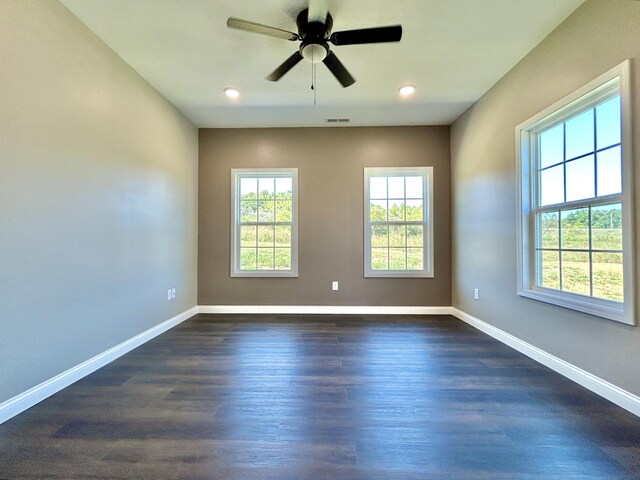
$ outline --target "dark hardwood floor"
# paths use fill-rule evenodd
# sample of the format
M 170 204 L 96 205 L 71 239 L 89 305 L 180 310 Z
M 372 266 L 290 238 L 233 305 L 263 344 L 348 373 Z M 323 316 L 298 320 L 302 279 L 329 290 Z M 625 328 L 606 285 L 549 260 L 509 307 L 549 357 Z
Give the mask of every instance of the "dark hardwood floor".
M 640 479 L 640 419 L 451 317 L 301 316 L 264 316 L 198 315 L 0 426 L 0 479 L 191 479 L 294 480 L 353 479 L 357 480 L 554 479 Z

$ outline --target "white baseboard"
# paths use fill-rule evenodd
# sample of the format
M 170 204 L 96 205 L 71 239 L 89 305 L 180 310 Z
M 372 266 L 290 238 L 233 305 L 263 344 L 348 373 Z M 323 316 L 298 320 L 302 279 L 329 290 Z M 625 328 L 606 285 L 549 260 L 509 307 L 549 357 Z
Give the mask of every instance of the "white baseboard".
M 545 351 L 456 308 L 452 307 L 452 315 L 527 356 L 610 401 L 636 415 L 640 417 L 640 397 L 633 394 Z
M 198 313 L 198 307 L 194 307 L 138 335 L 42 383 L 0 404 L 0 424 L 6 421 L 47 398 L 121 356 Z
M 383 315 L 448 315 L 452 314 L 452 307 L 446 306 L 322 306 L 304 305 L 300 306 L 292 305 L 202 305 L 198 307 L 199 313 L 214 314 L 338 314 Z

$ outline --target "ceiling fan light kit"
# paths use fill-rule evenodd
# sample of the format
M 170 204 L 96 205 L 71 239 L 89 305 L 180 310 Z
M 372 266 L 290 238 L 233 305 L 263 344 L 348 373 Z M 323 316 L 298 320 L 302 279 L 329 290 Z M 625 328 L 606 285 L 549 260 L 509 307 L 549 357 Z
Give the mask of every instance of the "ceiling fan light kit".
M 312 44 L 302 44 L 300 48 L 300 53 L 304 59 L 312 63 L 318 63 L 322 61 L 327 57 L 329 53 L 329 49 L 327 45 L 311 43 Z
M 401 40 L 402 34 L 402 27 L 398 25 L 344 31 L 331 33 L 334 18 L 327 12 L 324 21 L 311 18 L 308 7 L 299 13 L 296 20 L 298 33 L 288 31 L 232 17 L 227 20 L 227 27 L 293 41 L 301 41 L 300 48 L 265 78 L 270 81 L 277 81 L 296 65 L 304 58 L 313 64 L 323 62 L 345 89 L 356 81 L 331 50 L 330 43 L 335 46 L 376 43 L 397 42 Z

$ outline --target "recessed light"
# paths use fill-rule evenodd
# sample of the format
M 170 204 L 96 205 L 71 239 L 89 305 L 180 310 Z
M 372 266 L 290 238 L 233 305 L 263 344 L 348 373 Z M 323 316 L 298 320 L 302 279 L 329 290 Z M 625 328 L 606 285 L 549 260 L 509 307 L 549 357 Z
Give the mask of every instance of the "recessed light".
M 402 96 L 407 96 L 411 95 L 415 92 L 416 88 L 415 86 L 410 84 L 407 84 L 400 87 L 399 92 Z
M 239 97 L 240 93 L 238 89 L 234 87 L 226 87 L 224 90 L 225 95 L 230 98 L 235 98 Z

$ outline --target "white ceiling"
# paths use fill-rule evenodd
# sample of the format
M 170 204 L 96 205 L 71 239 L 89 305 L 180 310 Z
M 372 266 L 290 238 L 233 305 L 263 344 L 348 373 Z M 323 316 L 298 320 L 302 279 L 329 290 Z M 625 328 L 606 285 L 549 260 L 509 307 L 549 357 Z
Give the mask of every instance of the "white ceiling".
M 585 0 L 310 0 L 327 2 L 334 21 L 333 31 L 397 24 L 403 25 L 403 37 L 400 43 L 342 46 L 332 48 L 358 82 L 344 90 L 323 64 L 317 68 L 317 106 L 313 104 L 311 86 L 311 64 L 303 61 L 276 83 L 263 79 L 298 48 L 298 43 L 226 28 L 226 18 L 233 16 L 296 32 L 295 15 L 308 5 L 306 0 L 61 0 L 64 4 L 143 77 L 199 127 L 247 127 L 324 126 L 326 118 L 351 118 L 351 125 L 411 125 L 450 124 Z M 401 99 L 396 91 L 404 82 L 417 85 L 417 93 L 409 99 Z M 232 85 L 240 89 L 241 97 L 234 101 L 224 96 L 223 89 Z

